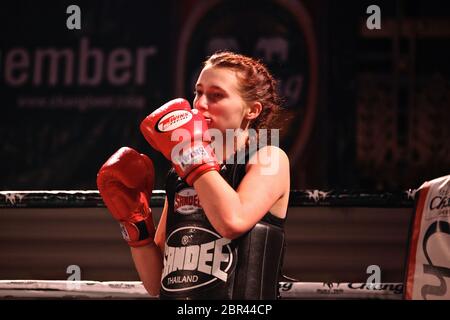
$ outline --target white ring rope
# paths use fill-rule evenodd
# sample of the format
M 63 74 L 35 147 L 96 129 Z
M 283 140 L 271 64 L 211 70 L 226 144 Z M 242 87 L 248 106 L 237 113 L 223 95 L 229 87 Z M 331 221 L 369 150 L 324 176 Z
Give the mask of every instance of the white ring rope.
M 157 299 L 148 294 L 140 281 L 110 281 L 106 282 L 92 281 L 62 281 L 40 280 L 0 280 L 0 299 L 23 298 L 48 298 L 71 299 Z M 398 300 L 402 299 L 403 284 L 399 283 L 381 283 L 377 284 L 363 283 L 327 283 L 313 282 L 309 283 L 303 282 L 279 282 L 280 299 L 379 299 Z

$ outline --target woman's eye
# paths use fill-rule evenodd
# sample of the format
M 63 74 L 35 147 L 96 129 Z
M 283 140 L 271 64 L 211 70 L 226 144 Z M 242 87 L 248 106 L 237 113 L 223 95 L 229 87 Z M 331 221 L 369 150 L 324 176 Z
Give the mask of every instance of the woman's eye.
M 223 94 L 221 93 L 212 93 L 211 96 L 214 100 L 218 100 L 223 98 Z

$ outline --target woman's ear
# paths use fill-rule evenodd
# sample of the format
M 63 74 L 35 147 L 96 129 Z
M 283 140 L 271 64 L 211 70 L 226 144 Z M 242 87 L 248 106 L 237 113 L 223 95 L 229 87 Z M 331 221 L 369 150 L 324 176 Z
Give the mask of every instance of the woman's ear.
M 249 107 L 246 113 L 245 119 L 251 120 L 254 119 L 258 117 L 262 110 L 262 104 L 259 102 L 253 102 Z

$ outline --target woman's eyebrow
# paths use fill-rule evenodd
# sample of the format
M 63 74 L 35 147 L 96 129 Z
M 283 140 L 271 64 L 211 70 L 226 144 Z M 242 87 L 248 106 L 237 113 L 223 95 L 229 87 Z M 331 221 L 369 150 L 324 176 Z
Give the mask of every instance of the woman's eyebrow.
M 227 92 L 226 90 L 221 87 L 217 85 L 212 85 L 208 87 L 208 89 L 212 89 L 221 91 L 225 93 Z M 201 83 L 197 83 L 195 86 L 195 88 L 199 88 L 199 87 L 203 88 L 203 85 Z
M 209 88 L 213 89 L 217 89 L 220 90 L 224 92 L 225 92 L 227 91 L 222 88 L 222 87 L 215 85 L 213 85 Z

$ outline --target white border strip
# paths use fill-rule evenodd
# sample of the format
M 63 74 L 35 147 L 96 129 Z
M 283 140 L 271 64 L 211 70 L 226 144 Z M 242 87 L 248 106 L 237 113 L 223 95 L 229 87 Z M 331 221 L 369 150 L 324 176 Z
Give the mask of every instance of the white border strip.
M 92 281 L 64 281 L 42 280 L 0 280 L 0 299 L 8 298 L 12 299 L 29 298 L 39 299 L 44 298 L 81 299 L 155 299 L 158 298 L 148 294 L 140 281 L 112 281 L 108 282 Z M 357 283 L 331 283 L 313 282 L 309 283 L 295 282 L 279 282 L 280 294 L 282 299 L 377 299 L 401 300 L 403 295 L 403 283 L 381 283 L 377 284 Z

